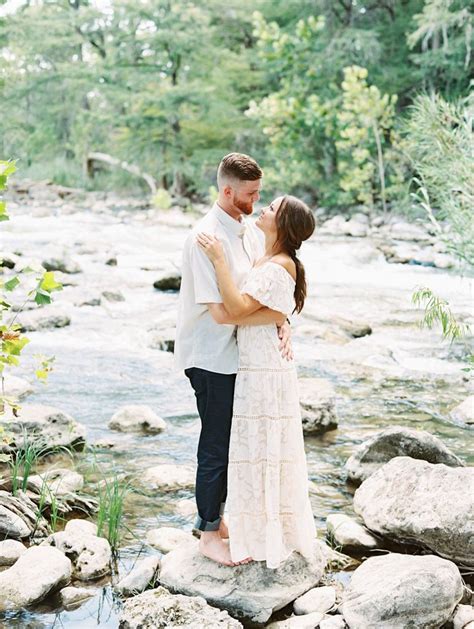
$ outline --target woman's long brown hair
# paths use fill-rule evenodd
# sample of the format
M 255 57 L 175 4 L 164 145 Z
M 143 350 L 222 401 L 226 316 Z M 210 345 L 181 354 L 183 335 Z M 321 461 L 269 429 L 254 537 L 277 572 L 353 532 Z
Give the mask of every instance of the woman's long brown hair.
M 301 200 L 290 195 L 285 195 L 276 214 L 277 238 L 274 248 L 275 251 L 284 252 L 292 258 L 296 266 L 296 283 L 294 292 L 295 306 L 294 312 L 300 313 L 303 308 L 307 292 L 307 286 L 304 266 L 297 256 L 297 251 L 301 246 L 302 242 L 308 239 L 314 232 L 316 225 L 315 219 L 313 214 L 309 207 Z

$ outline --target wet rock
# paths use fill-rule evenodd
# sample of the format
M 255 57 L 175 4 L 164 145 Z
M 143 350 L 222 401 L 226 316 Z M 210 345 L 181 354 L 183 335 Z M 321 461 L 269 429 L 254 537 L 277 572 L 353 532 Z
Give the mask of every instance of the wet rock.
M 226 611 L 222 611 L 208 605 L 203 597 L 195 596 L 172 595 L 165 587 L 160 587 L 139 595 L 125 601 L 120 618 L 119 629 L 164 629 L 168 627 L 193 627 L 201 629 L 242 629 L 241 623 L 230 617 Z
M 469 425 L 474 425 L 474 395 L 471 395 L 458 405 L 451 411 L 451 417 L 457 422 Z
M 72 609 L 79 606 L 84 602 L 94 596 L 95 596 L 96 592 L 95 590 L 88 588 L 68 586 L 64 588 L 60 591 L 60 596 L 61 604 L 67 609 Z
M 0 426 L 4 427 L 7 432 L 13 436 L 10 444 L 0 444 L 0 451 L 9 451 L 17 448 L 21 448 L 24 442 L 24 434 L 28 434 L 28 442 L 36 445 L 40 448 L 51 450 L 62 446 L 75 449 L 83 448 L 85 441 L 86 429 L 69 415 L 54 407 L 34 404 L 23 404 L 16 418 L 9 408 L 4 415 L 0 416 Z
M 154 488 L 164 491 L 172 491 L 180 489 L 193 488 L 195 483 L 195 476 L 196 472 L 194 467 L 187 465 L 161 464 L 147 469 L 142 477 L 145 484 Z
M 191 532 L 172 527 L 161 527 L 159 528 L 148 531 L 146 538 L 148 543 L 159 550 L 163 553 L 167 553 L 173 550 L 183 543 L 195 542 L 195 539 Z
M 161 291 L 171 291 L 176 292 L 180 290 L 181 280 L 181 273 L 177 271 L 173 272 L 170 272 L 163 275 L 153 283 L 154 288 Z
M 314 629 L 319 626 L 321 621 L 325 618 L 325 614 L 317 611 L 305 615 L 293 616 L 285 620 L 280 621 L 276 621 L 266 625 L 266 629 Z
M 44 543 L 55 547 L 63 553 L 73 561 L 73 574 L 75 578 L 85 581 L 95 580 L 110 573 L 112 553 L 109 543 L 105 538 L 99 537 L 94 534 L 89 522 L 82 520 L 70 520 L 64 530 L 50 535 Z
M 398 629 L 402 627 L 440 627 L 447 621 L 463 594 L 463 582 L 458 569 L 453 562 L 431 555 L 414 556 L 392 553 L 383 556 L 369 558 L 357 568 L 353 574 L 349 587 L 344 591 L 341 609 L 342 614 L 351 629 L 365 629 L 372 627 L 387 629 Z
M 354 338 L 361 338 L 372 334 L 372 330 L 371 326 L 367 322 L 351 320 L 340 317 L 335 317 L 331 317 L 331 322 L 336 325 L 340 327 L 349 337 Z
M 16 400 L 20 400 L 24 398 L 33 393 L 33 388 L 30 383 L 23 379 L 18 377 L 6 374 L 4 376 L 4 393 L 6 397 L 10 397 Z
M 125 301 L 125 297 L 123 295 L 120 291 L 103 291 L 101 294 L 107 301 L 112 302 L 121 302 Z
M 329 534 L 340 546 L 345 547 L 368 549 L 378 547 L 377 539 L 372 535 L 360 524 L 345 514 L 334 513 L 327 516 L 326 523 L 327 530 Z
M 19 262 L 19 256 L 16 255 L 12 253 L 1 253 L 0 251 L 0 267 L 7 268 L 11 270 L 15 268 L 16 264 Z
M 38 517 L 38 511 L 37 506 L 21 489 L 17 488 L 15 495 L 4 489 L 0 490 L 0 539 L 10 538 L 11 539 L 23 539 L 28 538 L 35 532 L 39 535 L 47 533 L 47 523 L 43 517 Z M 22 479 L 18 478 L 18 483 L 21 488 Z
M 355 512 L 362 517 L 367 528 L 375 533 L 397 541 L 417 544 L 453 561 L 474 567 L 474 539 L 472 527 L 474 520 L 474 467 L 452 467 L 442 464 L 434 464 L 404 456 L 397 456 L 384 465 L 367 479 L 355 492 L 353 505 Z
M 239 618 L 246 618 L 257 623 L 267 622 L 273 612 L 284 607 L 309 589 L 317 585 L 323 574 L 327 557 L 319 541 L 315 539 L 314 556 L 309 564 L 300 554 L 294 553 L 276 570 L 268 570 L 264 562 L 255 562 L 235 567 L 224 567 L 202 556 L 198 549 L 198 542 L 182 545 L 164 556 L 160 573 L 160 583 L 171 590 L 191 596 L 202 596 L 211 604 L 229 611 L 232 616 Z
M 330 382 L 326 380 L 318 378 L 299 378 L 300 403 L 303 429 L 305 434 L 319 434 L 337 428 L 338 423 L 336 413 L 336 401 L 334 388 Z
M 22 543 L 14 539 L 7 539 L 0 542 L 0 566 L 10 566 L 14 564 L 19 558 L 27 549 Z
M 176 503 L 175 507 L 177 513 L 183 517 L 187 518 L 193 516 L 196 512 L 196 503 L 194 499 L 181 499 Z
M 55 305 L 51 305 L 21 313 L 19 322 L 21 326 L 21 332 L 27 332 L 36 331 L 44 329 L 60 328 L 70 325 L 71 319 L 67 313 Z
M 161 432 L 166 429 L 167 425 L 164 419 L 157 415 L 150 407 L 143 405 L 127 405 L 115 412 L 108 424 L 108 428 L 124 432 L 135 431 L 141 431 L 152 434 Z
M 115 256 L 111 256 L 113 257 L 109 257 L 105 262 L 106 265 L 111 266 L 117 266 L 117 257 Z
M 173 353 L 175 345 L 176 328 L 170 328 L 170 329 L 151 333 L 151 339 L 149 343 L 150 348 Z
M 13 566 L 0 573 L 0 611 L 19 609 L 37 603 L 42 600 L 51 592 L 67 584 L 71 577 L 71 561 L 55 548 L 33 546 L 27 549 L 16 562 Z
M 38 480 L 41 485 L 44 481 L 46 483 L 50 491 L 56 496 L 62 496 L 70 494 L 80 490 L 83 488 L 84 482 L 82 475 L 72 470 L 65 468 L 60 468 L 58 469 L 51 469 L 39 475 L 30 476 L 29 480 Z
M 132 596 L 141 593 L 149 586 L 153 587 L 155 584 L 155 579 L 161 562 L 157 556 L 149 557 L 142 560 L 132 569 L 130 573 L 121 579 L 114 588 L 123 596 Z
M 336 602 L 336 591 L 334 587 L 328 586 L 322 586 L 320 587 L 313 588 L 295 600 L 293 606 L 294 613 L 297 615 L 301 615 L 310 614 L 314 612 L 327 612 L 333 608 Z
M 455 608 L 452 619 L 453 629 L 473 629 L 474 625 L 474 607 L 470 605 L 460 605 Z
M 42 265 L 47 271 L 60 271 L 63 273 L 72 274 L 76 274 L 82 272 L 81 268 L 78 263 L 73 260 L 67 256 L 60 257 L 54 257 L 43 260 Z
M 422 459 L 434 464 L 441 463 L 454 467 L 465 466 L 464 462 L 451 452 L 439 438 L 425 431 L 398 426 L 394 426 L 381 431 L 360 445 L 355 452 L 347 461 L 344 466 L 347 473 L 347 479 L 358 484 L 367 478 L 392 458 L 399 456 L 406 456 L 415 459 Z

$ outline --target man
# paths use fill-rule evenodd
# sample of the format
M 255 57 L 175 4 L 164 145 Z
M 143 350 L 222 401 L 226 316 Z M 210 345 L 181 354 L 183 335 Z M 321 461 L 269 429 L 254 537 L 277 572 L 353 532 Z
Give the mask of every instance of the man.
M 263 236 L 255 226 L 243 218 L 252 214 L 254 203 L 259 199 L 263 173 L 255 160 L 244 154 L 232 153 L 223 158 L 218 169 L 218 199 L 209 212 L 198 222 L 185 242 L 183 253 L 182 278 L 179 303 L 175 349 L 176 368 L 184 369 L 194 390 L 202 426 L 197 453 L 196 498 L 198 513 L 195 526 L 201 533 L 199 547 L 202 554 L 219 563 L 232 566 L 228 544 L 225 540 L 229 535 L 222 517 L 227 493 L 227 469 L 235 380 L 238 367 L 238 353 L 235 322 L 225 315 L 213 265 L 196 243 L 196 233 L 205 232 L 218 236 L 222 242 L 232 275 L 238 286 L 242 285 L 253 265 L 264 253 Z M 252 325 L 274 324 L 280 314 L 263 307 L 253 317 Z M 289 327 L 287 323 L 278 330 L 281 341 L 280 348 L 284 356 L 290 357 Z

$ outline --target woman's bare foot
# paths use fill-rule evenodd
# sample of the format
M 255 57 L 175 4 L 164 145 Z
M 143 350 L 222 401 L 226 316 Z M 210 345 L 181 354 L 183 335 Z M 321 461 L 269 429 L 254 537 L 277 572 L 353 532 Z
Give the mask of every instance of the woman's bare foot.
M 230 550 L 228 543 L 223 540 L 219 532 L 220 531 L 207 531 L 201 533 L 199 544 L 199 550 L 204 556 L 220 564 L 233 567 L 239 564 L 237 564 L 231 560 Z

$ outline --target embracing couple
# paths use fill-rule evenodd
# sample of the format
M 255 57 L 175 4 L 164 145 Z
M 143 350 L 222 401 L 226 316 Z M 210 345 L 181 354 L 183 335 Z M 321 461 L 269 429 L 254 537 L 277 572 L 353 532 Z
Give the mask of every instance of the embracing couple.
M 201 531 L 199 547 L 202 554 L 219 563 L 230 566 L 256 561 L 265 561 L 268 568 L 277 568 L 294 550 L 311 559 L 316 531 L 308 493 L 307 471 L 299 403 L 297 375 L 291 348 L 288 315 L 302 310 L 306 294 L 305 271 L 295 252 L 315 230 L 315 220 L 309 208 L 297 198 L 286 195 L 275 199 L 263 209 L 255 223 L 244 218 L 253 213 L 253 204 L 258 201 L 263 173 L 255 160 L 244 154 L 232 153 L 223 158 L 218 169 L 218 200 L 193 229 L 184 246 L 175 353 L 176 366 L 184 370 L 194 390 L 202 425 L 197 454 L 196 499 L 198 512 L 195 528 Z

